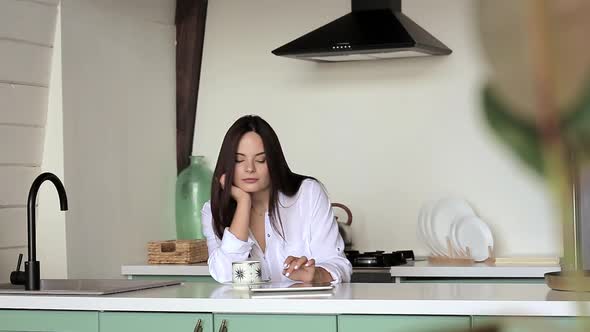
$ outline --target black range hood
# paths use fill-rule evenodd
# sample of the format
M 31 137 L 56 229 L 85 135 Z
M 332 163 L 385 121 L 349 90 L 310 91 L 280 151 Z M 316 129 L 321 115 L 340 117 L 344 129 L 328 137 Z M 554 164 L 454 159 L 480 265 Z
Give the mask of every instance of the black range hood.
M 435 55 L 447 55 L 452 52 L 449 48 L 401 12 L 401 0 L 351 0 L 352 12 L 325 25 L 272 51 L 273 54 L 297 59 L 326 62 L 341 61 L 364 60 Z

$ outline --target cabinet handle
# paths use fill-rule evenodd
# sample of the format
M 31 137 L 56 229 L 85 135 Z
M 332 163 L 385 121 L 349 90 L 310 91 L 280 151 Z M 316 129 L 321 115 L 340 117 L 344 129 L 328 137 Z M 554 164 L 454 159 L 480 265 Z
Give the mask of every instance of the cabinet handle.
M 202 325 L 202 321 L 203 320 L 199 319 L 193 331 L 194 332 L 202 332 L 203 330 Z
M 226 324 L 227 324 L 226 320 L 222 320 L 221 327 L 220 325 L 219 332 L 227 332 L 227 328 Z

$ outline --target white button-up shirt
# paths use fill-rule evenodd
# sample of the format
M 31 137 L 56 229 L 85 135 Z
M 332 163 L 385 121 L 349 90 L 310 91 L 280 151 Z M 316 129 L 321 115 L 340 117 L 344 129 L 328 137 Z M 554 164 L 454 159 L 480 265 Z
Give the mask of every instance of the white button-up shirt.
M 263 278 L 278 282 L 286 282 L 291 280 L 282 274 L 285 259 L 289 256 L 313 258 L 316 262 L 316 267 L 321 267 L 330 273 L 335 282 L 349 282 L 353 267 L 344 255 L 344 242 L 339 233 L 329 199 L 323 188 L 318 182 L 311 179 L 305 179 L 302 183 L 298 192 L 292 198 L 279 192 L 279 209 L 284 232 L 284 240 L 272 227 L 268 212 L 265 217 L 266 252 L 262 251 L 251 231 L 246 242 L 239 239 L 226 227 L 221 240 L 216 236 L 213 228 L 210 202 L 205 203 L 202 210 L 202 222 L 204 235 L 206 236 L 209 256 L 208 263 L 211 275 L 218 282 L 232 282 L 232 261 L 257 260 L 261 261 Z

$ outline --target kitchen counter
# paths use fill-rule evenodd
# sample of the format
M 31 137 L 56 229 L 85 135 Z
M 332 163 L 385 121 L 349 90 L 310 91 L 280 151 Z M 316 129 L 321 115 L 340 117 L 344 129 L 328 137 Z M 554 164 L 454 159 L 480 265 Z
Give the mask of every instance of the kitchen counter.
M 543 278 L 545 273 L 549 272 L 560 271 L 559 265 L 552 265 L 542 266 L 533 264 L 529 265 L 522 264 L 518 265 L 513 264 L 499 265 L 487 265 L 483 263 L 478 263 L 472 266 L 447 266 L 433 265 L 426 261 L 410 261 L 407 265 L 394 266 L 390 268 L 391 276 L 395 278 L 398 283 L 400 278 L 415 277 L 444 278 Z M 188 265 L 126 265 L 122 266 L 121 271 L 122 275 L 129 276 L 149 275 L 154 276 L 210 276 L 207 263 L 199 263 Z
M 70 310 L 83 311 L 182 312 L 250 313 L 293 314 L 373 314 L 396 315 L 468 315 L 491 316 L 589 316 L 590 302 L 590 294 L 583 294 L 576 298 L 575 294 L 553 291 L 543 284 L 347 284 L 336 285 L 335 289 L 326 293 L 301 293 L 299 297 L 262 297 L 256 298 L 246 290 L 236 289 L 229 285 L 215 283 L 191 282 L 176 286 L 102 296 L 34 296 L 0 295 L 0 309 Z
M 415 277 L 446 278 L 544 278 L 544 273 L 559 271 L 561 267 L 557 264 L 553 265 L 518 264 L 490 265 L 483 263 L 479 263 L 469 266 L 450 266 L 434 265 L 426 261 L 411 261 L 405 265 L 395 266 L 391 267 L 391 275 L 396 278 Z
M 151 275 L 155 276 L 162 275 L 193 276 L 210 276 L 209 269 L 207 263 L 203 262 L 204 263 L 188 264 L 156 264 L 152 265 L 148 264 L 132 265 L 125 265 L 121 267 L 121 274 L 125 276 L 140 275 Z

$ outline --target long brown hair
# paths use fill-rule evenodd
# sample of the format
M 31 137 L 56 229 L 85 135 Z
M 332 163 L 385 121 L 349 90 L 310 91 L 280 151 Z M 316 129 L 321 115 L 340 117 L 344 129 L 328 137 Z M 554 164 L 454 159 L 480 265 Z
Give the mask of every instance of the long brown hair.
M 284 156 L 279 140 L 275 132 L 267 122 L 258 116 L 248 115 L 240 118 L 230 127 L 225 136 L 220 150 L 213 176 L 211 192 L 211 206 L 214 229 L 217 237 L 221 239 L 225 228 L 230 226 L 236 209 L 237 203 L 231 195 L 231 190 L 222 190 L 219 180 L 221 176 L 225 174 L 224 188 L 230 188 L 233 183 L 236 153 L 239 142 L 243 135 L 249 132 L 256 132 L 262 139 L 270 178 L 269 213 L 272 227 L 284 238 L 279 210 L 279 192 L 289 196 L 296 195 L 303 181 L 308 178 L 316 180 L 311 177 L 298 174 L 291 171 Z

